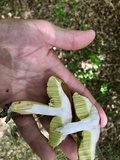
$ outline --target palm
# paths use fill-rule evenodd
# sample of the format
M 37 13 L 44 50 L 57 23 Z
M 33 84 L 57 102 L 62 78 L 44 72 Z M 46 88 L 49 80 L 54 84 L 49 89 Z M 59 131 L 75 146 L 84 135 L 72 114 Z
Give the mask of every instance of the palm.
M 94 39 L 94 35 L 93 31 L 86 32 L 74 31 L 69 31 L 61 29 L 47 22 L 43 21 L 30 21 L 10 20 L 8 21 L 1 21 L 0 30 L 0 75 L 1 79 L 0 84 L 0 103 L 3 108 L 5 104 L 18 100 L 30 100 L 39 101 L 45 103 L 48 101 L 46 91 L 46 83 L 48 79 L 52 74 L 64 80 L 68 85 L 72 92 L 76 91 L 86 96 L 92 100 L 94 104 L 95 101 L 89 92 L 63 65 L 54 53 L 52 49 L 53 46 L 59 47 L 63 49 L 71 49 L 73 50 L 82 48 L 88 44 Z M 38 139 L 36 138 L 41 136 L 32 117 L 30 116 L 23 117 L 25 118 L 17 117 L 14 119 L 20 130 L 23 136 L 30 145 L 33 150 L 40 156 L 45 160 L 49 159 L 50 160 L 50 156 L 46 155 L 43 147 L 46 146 L 46 150 L 51 154 L 51 160 L 54 156 L 54 153 L 47 144 L 47 142 L 44 137 L 41 137 L 45 140 Z M 70 155 L 72 149 L 76 149 L 75 143 L 69 138 L 68 143 L 74 146 L 66 149 L 65 144 L 62 145 L 63 149 L 69 158 L 76 159 L 76 150 L 74 154 Z M 98 105 L 98 110 L 100 111 L 100 115 L 105 119 L 105 115 L 101 108 Z M 34 129 L 34 134 L 29 137 L 26 133 L 32 132 L 30 131 Z M 46 125 L 48 124 L 47 119 L 43 119 L 43 124 Z M 37 146 L 41 146 L 41 152 Z M 106 122 L 103 122 L 103 127 Z M 27 125 L 27 131 L 25 130 Z
M 54 74 L 56 73 L 53 73 L 55 69 L 54 69 L 59 61 L 54 59 L 56 59 L 55 55 L 53 55 L 51 50 L 52 46 L 48 44 L 40 31 L 37 27 L 37 26 L 32 25 L 29 29 L 25 26 L 23 26 L 24 28 L 17 26 L 16 25 L 18 34 L 14 35 L 14 31 L 11 26 L 11 31 L 8 32 L 6 36 L 9 37 L 7 43 L 0 48 L 2 54 L 0 54 L 0 59 L 1 57 L 0 64 L 0 74 L 2 79 L 0 82 L 1 93 L 2 95 L 0 100 L 1 104 L 2 105 L 3 105 L 12 101 L 19 100 L 32 100 L 41 101 L 45 102 L 46 98 L 45 99 L 46 93 L 46 89 L 45 85 L 47 80 L 50 75 Z M 21 36 L 22 33 L 25 36 Z M 6 42 L 6 38 L 5 36 L 5 40 Z M 31 32 L 32 29 L 32 34 Z

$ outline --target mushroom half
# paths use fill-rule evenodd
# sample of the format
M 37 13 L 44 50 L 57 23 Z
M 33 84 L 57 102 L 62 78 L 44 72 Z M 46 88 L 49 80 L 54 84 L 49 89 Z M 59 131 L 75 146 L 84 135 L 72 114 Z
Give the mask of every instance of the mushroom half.
M 88 98 L 82 96 L 77 93 L 74 93 L 73 97 L 73 101 L 76 115 L 77 117 L 77 121 L 75 122 L 69 123 L 60 128 L 56 129 L 64 136 L 66 136 L 70 134 L 77 133 L 78 151 L 78 156 L 80 160 L 94 160 L 95 156 L 96 145 L 99 138 L 100 133 L 100 129 L 99 120 L 100 120 L 98 112 L 95 106 L 90 102 Z
M 61 143 L 66 137 L 67 136 L 63 136 L 60 132 L 56 131 L 56 129 L 65 125 L 66 124 L 71 122 L 72 120 L 72 116 L 71 105 L 70 101 L 68 97 L 65 93 L 62 86 L 66 85 L 65 84 L 63 81 L 53 76 L 51 76 L 48 81 L 47 86 L 47 93 L 50 99 L 50 101 L 48 105 L 43 104 L 38 102 L 30 101 L 21 101 L 13 102 L 9 108 L 8 113 L 9 114 L 14 113 L 12 112 L 24 115 L 31 114 L 38 114 L 43 115 L 54 116 L 50 124 L 49 145 L 50 144 L 53 148 L 55 147 Z

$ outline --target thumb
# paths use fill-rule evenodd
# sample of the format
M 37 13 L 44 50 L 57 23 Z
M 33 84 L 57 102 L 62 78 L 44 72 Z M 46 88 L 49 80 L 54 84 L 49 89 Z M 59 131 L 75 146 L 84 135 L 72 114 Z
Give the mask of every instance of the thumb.
M 83 48 L 90 44 L 94 39 L 95 37 L 95 32 L 92 30 L 85 31 L 73 30 L 69 30 L 58 27 L 46 21 L 45 21 L 41 20 L 43 21 L 38 21 L 38 25 L 37 25 L 39 29 L 42 33 L 44 37 L 46 42 L 50 45 L 53 46 L 66 50 L 75 50 Z

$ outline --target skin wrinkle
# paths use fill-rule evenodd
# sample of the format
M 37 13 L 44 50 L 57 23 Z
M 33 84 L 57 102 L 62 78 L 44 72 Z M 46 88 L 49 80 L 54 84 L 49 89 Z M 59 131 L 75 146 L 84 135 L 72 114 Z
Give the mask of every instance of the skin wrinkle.
M 42 20 L 40 21 L 44 23 L 41 23 L 41 28 L 39 28 L 39 27 L 36 23 L 35 25 L 37 29 L 42 36 L 42 37 L 44 40 L 44 41 L 47 45 L 48 50 L 51 50 L 55 45 L 56 47 L 57 38 L 56 40 L 57 35 L 57 31 L 56 33 L 55 30 L 54 31 L 53 26 L 55 27 L 57 27 L 52 24 L 44 20 Z
M 41 73 L 40 75 L 36 75 L 33 80 L 33 78 L 30 79 L 30 77 L 26 77 L 26 79 L 24 75 L 23 78 L 24 76 L 23 81 L 25 78 L 25 84 L 27 84 L 25 88 L 24 86 L 26 85 L 20 85 L 19 82 L 19 81 L 23 79 L 20 78 L 15 80 L 17 81 L 17 82 L 20 86 L 19 89 L 17 89 L 19 92 L 14 94 L 17 96 L 18 94 L 18 97 L 21 91 L 21 95 L 22 93 L 22 92 L 26 94 L 26 96 L 27 96 L 29 97 L 25 100 L 30 100 L 39 101 L 40 103 L 40 98 L 41 100 L 40 96 L 44 97 L 40 94 L 36 94 L 39 92 L 35 92 L 33 91 L 37 89 L 38 91 L 40 87 L 41 89 L 42 84 L 43 86 L 44 84 L 39 81 L 40 77 L 39 79 L 40 76 L 41 78 Z M 48 101 L 48 98 L 47 97 L 45 101 L 49 102 Z M 47 78 L 46 81 L 43 82 L 46 84 L 47 82 Z M 43 95 L 45 94 L 46 95 L 44 92 L 46 91 L 46 88 L 45 91 L 44 90 Z M 36 83 L 37 81 L 39 82 L 37 83 Z M 15 83 L 14 81 L 13 85 Z
M 66 72 L 70 73 L 68 75 L 69 79 L 68 77 L 67 80 L 64 80 L 65 82 L 69 87 L 70 89 L 71 87 L 72 95 L 75 91 L 76 92 L 73 87 L 72 89 L 71 86 L 70 86 L 72 82 L 73 78 L 72 79 L 73 75 L 73 74 L 68 71 Z M 85 89 L 86 89 L 84 85 L 81 87 L 83 87 L 82 91 L 80 87 L 80 92 L 78 92 L 82 95 L 84 93 Z
M 51 49 L 55 46 L 56 46 L 57 41 L 56 36 L 57 38 L 57 34 L 58 33 L 54 32 L 54 36 L 53 35 L 53 34 L 52 32 L 52 37 L 53 37 L 55 38 L 53 38 L 49 39 L 44 36 L 44 33 L 42 33 L 44 38 L 45 43 L 48 44 L 48 50 L 49 50 L 47 54 L 48 55 L 49 54 Z M 54 45 L 53 46 L 53 44 L 54 44 Z
M 49 70 L 50 68 L 52 72 L 51 75 L 54 75 L 61 79 L 62 79 L 66 84 L 68 79 L 69 81 L 69 76 L 70 72 L 69 72 L 58 58 L 56 54 L 55 56 L 54 53 L 53 49 L 51 49 L 51 51 L 48 58 L 49 58 L 49 61 L 56 62 L 57 60 L 57 63 L 51 63 L 49 67 L 50 67 Z M 54 56 L 54 60 L 52 56 L 54 55 Z M 64 69 L 64 73 L 62 72 Z M 60 72 L 55 72 L 58 71 Z
M 71 45 L 71 49 L 69 50 L 76 50 L 74 49 L 75 47 L 75 35 L 74 37 L 75 33 L 73 32 L 71 32 L 73 39 L 72 37 Z
M 37 77 L 37 73 L 39 72 L 34 69 L 33 71 L 29 69 L 31 68 L 26 65 L 23 66 L 17 66 L 16 69 L 17 70 L 16 73 L 13 74 L 17 76 L 13 77 L 18 81 L 19 80 L 25 80 L 29 79 L 33 77 Z M 19 62 L 23 61 L 23 60 L 22 58 Z M 26 63 L 28 64 L 27 60 Z M 31 66 L 30 63 L 29 66 Z M 19 73 L 18 71 L 19 69 Z M 22 76 L 21 74 L 22 72 Z M 28 72 L 28 76 L 27 74 Z
M 11 68 L 12 70 L 12 67 L 10 66 L 7 65 L 9 64 L 5 64 L 0 58 L 0 65 L 1 65 L 7 68 Z
M 36 24 L 34 23 L 35 28 L 36 28 L 42 37 L 44 42 L 45 42 L 46 45 L 47 43 L 45 37 L 44 39 L 44 34 L 40 31 Z M 51 48 L 51 47 L 50 46 L 50 48 Z
M 0 47 L 0 53 L 1 51 L 0 56 L 0 64 L 4 66 L 5 67 L 10 68 L 8 69 L 12 69 L 12 57 L 9 52 L 8 49 L 7 49 Z M 5 62 L 3 61 L 7 59 L 8 60 L 10 60 L 6 63 L 5 64 L 6 60 Z M 9 62 L 9 63 L 8 64 L 8 62 Z
M 37 23 L 33 23 L 33 27 L 34 25 L 36 29 L 40 34 L 45 44 L 44 45 L 42 48 L 46 47 L 48 50 L 47 54 L 46 55 L 50 54 L 49 53 L 49 49 L 50 51 L 52 47 L 51 45 L 48 41 L 48 36 L 47 38 L 45 37 L 47 29 L 46 28 L 46 22 L 48 24 L 49 23 L 49 27 L 50 27 L 50 23 L 48 22 L 47 22 L 43 20 L 40 21 L 44 21 L 43 22 L 45 26 L 43 28 L 45 29 L 41 31 L 37 25 L 35 24 Z M 52 38 L 50 41 L 51 43 Z M 41 24 L 42 24 L 42 23 L 41 22 Z M 42 33 L 42 31 L 43 31 L 43 32 Z M 44 34 L 44 32 L 45 32 L 45 33 Z M 48 34 L 49 34 L 49 33 L 48 32 Z M 54 40 L 55 40 L 55 39 L 54 38 Z M 55 41 L 54 42 L 55 44 Z
M 45 45 L 38 48 L 33 51 L 32 51 L 29 53 L 25 55 L 23 54 L 24 55 L 20 54 L 20 56 L 17 56 L 21 58 L 21 60 L 22 60 L 27 57 L 32 56 L 30 55 L 35 56 L 33 55 L 37 53 L 36 52 L 45 47 Z M 22 56 L 21 57 L 21 55 L 22 55 Z
M 27 81 L 26 80 L 31 78 L 32 79 L 36 77 L 37 78 L 38 77 L 37 72 L 38 71 L 34 72 L 36 71 L 29 71 L 29 69 L 25 69 L 23 68 L 24 69 L 20 68 L 16 69 L 20 71 L 16 73 L 13 73 L 17 76 L 13 78 L 17 81 L 23 80 Z M 21 75 L 21 72 L 23 72 L 24 70 L 24 73 L 22 73 L 24 75 Z M 32 76 L 33 73 L 36 74 Z M 27 74 L 28 72 L 28 76 Z M 19 74 L 19 72 L 20 72 L 20 73 Z
M 27 56 L 19 60 L 19 62 L 20 62 L 24 60 L 24 58 L 27 58 L 26 61 L 27 64 L 29 63 L 29 60 L 31 57 L 33 57 L 32 60 L 34 60 L 34 58 L 36 56 L 39 55 L 39 50 L 41 49 L 40 48 L 37 50 L 38 52 L 35 53 L 36 54 L 35 56 L 32 55 L 32 56 L 29 56 L 28 55 Z M 16 69 L 20 69 L 21 71 L 26 71 L 27 72 L 28 70 L 27 69 L 31 69 L 31 64 L 30 64 L 30 67 L 27 67 L 27 69 L 23 68 L 23 66 L 16 67 Z M 46 53 L 46 55 L 43 55 L 41 56 L 40 61 L 42 61 L 42 59 L 45 59 L 45 57 L 47 54 L 49 54 L 50 50 Z M 38 73 L 38 71 L 34 69 L 33 71 L 30 70 L 29 72 L 32 72 L 28 74 L 31 74 L 32 73 L 33 74 L 33 73 L 35 74 Z M 36 61 L 34 62 L 34 61 L 32 61 L 33 63 L 32 64 L 34 65 L 35 64 L 36 65 L 36 63 L 35 63 Z M 42 64 L 41 62 L 40 65 L 42 66 L 42 65 L 44 65 L 44 63 Z M 43 62 L 45 61 L 43 60 Z M 34 52 L 33 52 L 34 53 Z M 31 53 L 30 54 L 31 54 Z M 28 58 L 27 58 L 28 57 Z M 36 59 L 35 60 L 36 60 Z M 26 66 L 25 66 L 26 67 Z M 21 67 L 22 67 L 22 68 Z M 44 67 L 45 68 L 45 67 Z M 26 74 L 25 75 L 26 75 Z M 24 78 L 25 78 L 25 77 Z
M 38 101 L 38 98 L 36 98 L 40 96 L 35 95 L 34 91 L 33 93 L 31 92 L 33 87 L 33 85 L 37 84 L 35 83 L 37 82 L 33 83 L 34 82 L 35 81 L 35 77 L 34 76 L 34 81 L 33 80 L 33 79 L 32 77 L 30 81 L 30 77 L 27 76 L 31 75 L 33 72 L 34 74 L 34 71 L 30 71 L 29 74 L 30 75 L 27 75 L 27 71 L 28 73 L 27 69 L 25 70 L 26 69 L 19 69 L 23 71 L 24 70 L 25 72 L 23 76 L 22 74 L 22 78 L 20 75 L 19 79 L 17 74 L 14 75 L 17 75 L 14 81 L 13 80 L 13 85 L 17 83 L 18 84 L 19 84 L 18 86 L 21 86 L 19 88 L 17 87 L 17 91 L 14 93 L 12 97 L 15 95 L 17 98 L 17 94 L 19 97 L 19 94 L 26 93 L 28 93 L 26 94 L 30 96 L 28 97 L 30 97 L 33 99 L 37 99 L 35 100 Z M 28 86 L 24 87 L 25 85 L 20 85 L 21 84 L 20 81 L 23 83 L 22 80 L 25 80 L 25 84 L 27 84 L 27 85 Z M 36 73 L 36 77 L 37 79 L 36 80 L 40 78 L 37 77 L 39 77 Z M 36 86 L 36 88 L 34 85 L 34 89 L 39 87 Z M 31 97 L 33 97 L 34 94 L 35 98 L 33 98 Z M 29 98 L 27 98 L 29 99 L 31 99 Z M 41 74 L 40 75 L 41 77 Z M 47 80 L 46 81 L 47 83 Z
M 41 84 L 39 85 L 35 83 L 32 82 L 32 78 L 31 81 L 31 83 L 28 81 L 27 80 L 26 78 L 26 81 L 25 86 L 27 87 L 24 87 L 24 85 L 20 85 L 20 87 L 16 89 L 19 90 L 14 93 L 16 94 L 13 94 L 13 98 L 14 96 L 19 97 L 17 96 L 22 95 L 21 99 L 18 100 L 28 100 L 39 101 L 40 103 L 40 98 L 41 94 L 34 93 L 34 90 L 38 89 L 38 91 L 40 87 L 41 89 Z M 24 94 L 24 99 L 23 97 Z M 28 85 L 29 83 L 29 87 Z
M 20 48 L 25 45 L 24 44 L 24 43 L 28 45 L 29 44 L 33 45 L 32 44 L 31 42 L 30 44 L 30 40 L 32 40 L 32 37 L 30 37 L 29 30 L 32 34 L 32 30 L 30 30 L 30 28 L 28 24 L 26 23 L 22 24 L 21 22 L 20 24 L 16 22 L 16 24 L 14 26 L 10 24 L 11 28 L 11 30 L 12 31 L 8 32 L 9 37 L 13 37 L 12 36 L 15 38 L 11 40 L 11 47 L 13 43 L 13 47 L 15 42 L 18 43 Z M 15 29 L 18 28 L 18 30 Z
M 12 34 L 14 34 L 13 36 L 14 38 L 10 45 L 12 46 L 13 45 L 14 47 L 13 43 L 14 45 L 13 41 L 15 40 L 17 44 L 18 41 L 19 47 L 17 49 L 19 50 L 20 54 L 21 57 L 21 52 L 20 50 L 24 48 L 24 44 L 28 43 L 27 44 L 27 46 L 31 45 L 32 43 L 32 46 L 36 46 L 39 42 L 38 34 L 36 34 L 37 33 L 32 25 L 32 29 L 31 30 L 31 26 L 27 25 L 27 22 L 25 25 L 21 23 L 23 25 L 19 25 L 18 27 L 16 26 L 18 28 L 17 32 L 18 32 L 16 35 L 15 30 L 13 33 L 13 29 L 11 26 L 12 30 L 11 32 L 8 32 L 9 37 L 11 37 Z M 38 39 L 37 42 L 37 44 L 35 45 L 33 44 L 35 44 L 34 40 L 37 41 L 35 40 Z M 29 29 L 31 33 L 31 35 L 27 33 L 29 33 Z M 34 35 L 34 31 L 35 32 L 36 36 L 32 36 Z M 24 38 L 24 39 L 22 38 L 23 36 Z M 15 24 L 17 25 L 17 23 Z M 20 38 L 19 36 L 20 34 Z M 31 39 L 35 39 L 33 40 Z M 31 42 L 33 41 L 33 43 Z M 27 36 L 24 36 L 25 35 Z M 19 54 L 18 55 L 19 57 Z
M 56 47 L 60 48 L 60 44 L 62 46 L 64 42 L 66 44 L 66 48 L 69 48 L 69 50 L 74 50 L 72 47 L 76 45 L 74 45 L 75 41 L 74 43 L 74 39 L 73 35 L 74 37 L 74 32 L 69 30 L 68 29 L 66 33 L 65 30 L 65 29 L 54 26 L 56 29 L 57 30 L 61 29 L 60 30 L 60 33 L 58 32 L 53 33 L 55 34 L 54 42 L 53 40 L 51 43 L 52 44 L 56 44 L 53 46 L 58 46 Z M 58 40 L 56 39 L 61 39 L 62 36 L 63 41 L 59 42 L 59 43 L 58 45 Z M 69 37 L 69 36 L 71 37 L 66 39 L 66 37 Z M 68 49 L 63 48 L 66 50 L 68 50 Z M 69 31 L 69 35 L 68 33 Z
M 14 79 L 16 77 L 13 77 L 13 75 L 7 73 L 1 72 L 0 71 L 0 75 L 5 75 Z

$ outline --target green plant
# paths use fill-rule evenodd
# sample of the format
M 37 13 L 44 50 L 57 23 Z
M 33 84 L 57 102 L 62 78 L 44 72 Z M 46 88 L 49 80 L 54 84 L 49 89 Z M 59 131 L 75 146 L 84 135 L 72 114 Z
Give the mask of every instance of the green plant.
M 65 11 L 65 7 L 66 3 L 64 3 L 61 1 L 60 1 L 56 3 L 54 8 L 53 12 L 56 16 L 58 18 L 62 20 L 64 20 L 66 18 L 67 12 Z

